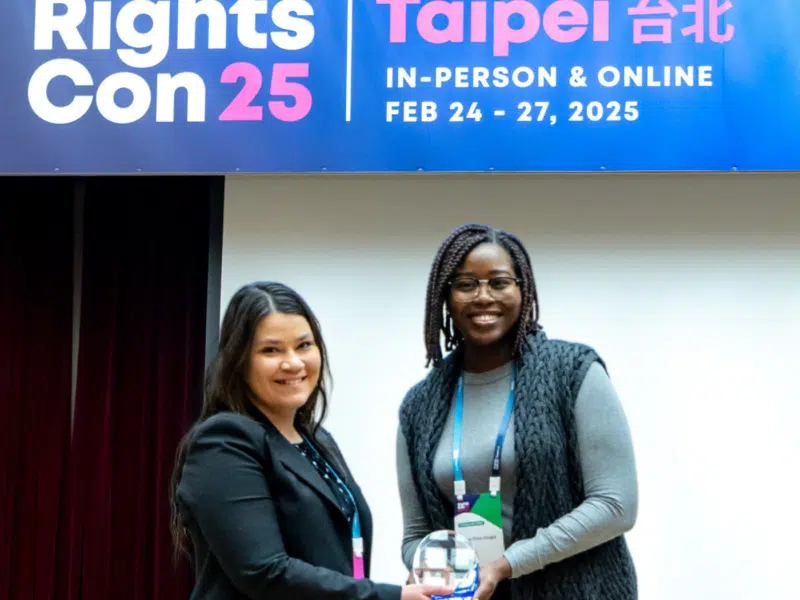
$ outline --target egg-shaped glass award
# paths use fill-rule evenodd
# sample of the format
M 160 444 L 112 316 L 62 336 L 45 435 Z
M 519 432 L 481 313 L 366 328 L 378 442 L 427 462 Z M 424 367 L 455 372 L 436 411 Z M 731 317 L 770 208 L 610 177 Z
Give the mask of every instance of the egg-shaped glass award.
M 413 559 L 412 573 L 415 583 L 438 585 L 454 588 L 454 594 L 449 597 L 463 599 L 472 598 L 478 585 L 478 560 L 476 550 L 466 538 L 452 530 L 440 530 L 428 534 L 418 546 Z

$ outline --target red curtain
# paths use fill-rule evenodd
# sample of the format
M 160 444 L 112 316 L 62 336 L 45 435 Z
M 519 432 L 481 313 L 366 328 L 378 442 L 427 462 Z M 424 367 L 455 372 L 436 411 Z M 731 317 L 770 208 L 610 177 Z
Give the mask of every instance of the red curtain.
M 209 178 L 88 178 L 85 199 L 81 312 L 77 387 L 68 498 L 61 519 L 61 576 L 58 597 L 67 600 L 179 600 L 190 596 L 191 575 L 186 562 L 174 566 L 169 531 L 168 485 L 177 443 L 199 411 L 202 395 L 209 244 Z
M 48 600 L 52 598 L 56 566 L 57 523 L 61 498 L 63 465 L 70 439 L 73 287 L 73 188 L 71 180 L 56 178 L 0 178 L 3 196 L 0 200 L 0 385 L 0 597 L 12 600 Z

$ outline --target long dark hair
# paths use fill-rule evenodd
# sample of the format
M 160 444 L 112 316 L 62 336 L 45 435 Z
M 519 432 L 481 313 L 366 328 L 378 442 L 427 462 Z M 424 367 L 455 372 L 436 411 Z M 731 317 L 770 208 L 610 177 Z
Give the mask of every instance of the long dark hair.
M 430 270 L 426 296 L 424 336 L 425 340 L 427 365 L 438 367 L 443 361 L 440 336 L 444 336 L 445 350 L 455 350 L 463 341 L 461 334 L 454 326 L 449 316 L 445 320 L 443 308 L 449 291 L 448 282 L 469 253 L 477 246 L 483 243 L 497 244 L 504 248 L 510 256 L 520 282 L 522 305 L 512 352 L 516 358 L 521 351 L 526 336 L 537 329 L 540 313 L 538 295 L 530 257 L 524 245 L 518 237 L 506 231 L 475 223 L 467 223 L 454 229 L 441 244 Z
M 245 376 L 254 334 L 259 322 L 266 316 L 277 313 L 303 316 L 308 322 L 321 355 L 320 378 L 304 406 L 297 411 L 295 426 L 313 439 L 326 415 L 331 380 L 326 349 L 319 323 L 310 307 L 298 293 L 284 284 L 272 282 L 256 282 L 241 287 L 231 298 L 222 321 L 218 351 L 206 372 L 204 400 L 200 417 L 179 443 L 170 486 L 171 530 L 176 558 L 182 554 L 191 558 L 188 547 L 188 532 L 183 514 L 177 498 L 177 490 L 190 443 L 196 428 L 207 419 L 221 412 L 232 412 L 245 415 L 253 414 L 254 409 Z

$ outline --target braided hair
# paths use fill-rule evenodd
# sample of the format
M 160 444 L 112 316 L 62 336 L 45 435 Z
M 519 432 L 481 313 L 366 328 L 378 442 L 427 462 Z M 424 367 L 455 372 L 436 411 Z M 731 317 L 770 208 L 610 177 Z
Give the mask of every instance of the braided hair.
M 463 337 L 453 324 L 449 313 L 445 318 L 443 309 L 449 290 L 448 282 L 472 249 L 483 243 L 497 244 L 505 249 L 511 257 L 520 285 L 522 304 L 512 354 L 518 356 L 527 335 L 538 328 L 539 308 L 537 291 L 529 254 L 520 240 L 511 233 L 480 224 L 469 223 L 456 228 L 442 243 L 433 262 L 429 276 L 426 295 L 425 325 L 424 332 L 427 355 L 426 367 L 432 365 L 437 368 L 443 360 L 439 334 L 444 334 L 445 348 L 448 352 L 455 349 L 463 342 Z

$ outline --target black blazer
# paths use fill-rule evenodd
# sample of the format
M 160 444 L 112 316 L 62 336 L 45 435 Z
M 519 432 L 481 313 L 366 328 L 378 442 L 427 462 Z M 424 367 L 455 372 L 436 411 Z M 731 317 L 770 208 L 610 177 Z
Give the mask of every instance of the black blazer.
M 353 579 L 351 528 L 331 490 L 313 467 L 269 421 L 226 412 L 213 416 L 198 427 L 192 439 L 177 492 L 177 499 L 185 513 L 194 548 L 197 581 L 192 600 L 399 600 L 402 587 Z M 369 577 L 372 536 L 372 521 L 369 507 L 333 439 L 326 431 L 320 428 L 316 445 L 332 463 L 355 497 L 360 516 L 365 555 L 365 576 Z

